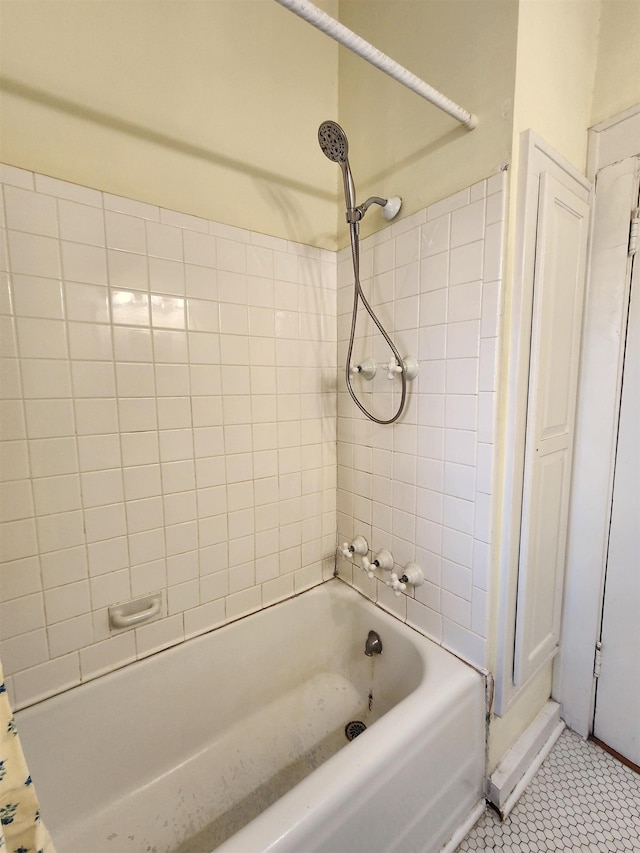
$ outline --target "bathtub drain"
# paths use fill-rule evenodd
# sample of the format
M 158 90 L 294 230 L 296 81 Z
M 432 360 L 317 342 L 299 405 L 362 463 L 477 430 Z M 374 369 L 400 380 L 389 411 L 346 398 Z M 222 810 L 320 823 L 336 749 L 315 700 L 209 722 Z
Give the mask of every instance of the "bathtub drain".
M 359 735 L 366 729 L 366 725 L 360 721 L 351 721 L 346 725 L 345 730 L 345 734 L 348 740 L 351 741 Z

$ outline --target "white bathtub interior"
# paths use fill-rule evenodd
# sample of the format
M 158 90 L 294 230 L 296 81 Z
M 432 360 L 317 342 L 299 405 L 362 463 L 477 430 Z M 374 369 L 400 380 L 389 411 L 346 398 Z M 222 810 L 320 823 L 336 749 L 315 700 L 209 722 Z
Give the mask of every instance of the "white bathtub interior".
M 479 674 L 336 579 L 294 598 L 17 713 L 18 725 L 48 827 L 63 853 L 163 853 L 208 853 L 221 845 L 221 851 L 275 851 L 438 850 L 482 796 L 484 745 L 483 684 Z M 365 657 L 364 644 L 370 628 L 381 634 L 383 654 Z M 345 724 L 361 720 L 368 729 L 351 743 L 345 738 Z

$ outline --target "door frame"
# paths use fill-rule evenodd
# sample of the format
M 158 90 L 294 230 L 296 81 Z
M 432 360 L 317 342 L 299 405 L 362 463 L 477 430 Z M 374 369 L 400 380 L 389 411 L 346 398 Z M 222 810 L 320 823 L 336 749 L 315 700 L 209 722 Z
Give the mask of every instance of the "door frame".
M 600 640 L 603 652 L 600 673 L 596 684 L 592 735 L 640 774 L 640 666 L 635 655 L 629 656 L 628 651 L 640 647 L 640 626 L 636 607 L 640 599 L 640 576 L 637 582 L 637 601 L 633 567 L 634 554 L 640 553 L 640 531 L 637 524 L 640 512 L 640 444 L 638 440 L 638 423 L 640 419 L 640 258 L 636 256 L 628 266 L 631 278 L 624 350 L 624 358 L 613 485 L 613 498 L 610 516 L 608 549 L 604 583 L 603 608 Z
M 602 257 L 591 251 L 585 309 L 571 505 L 569 522 L 563 626 L 560 649 L 554 670 L 553 697 L 562 704 L 562 716 L 570 727 L 585 737 L 591 734 L 595 699 L 594 656 L 600 630 L 604 590 L 604 579 L 609 516 L 612 496 L 615 445 L 620 399 L 623 346 L 622 334 L 626 321 L 629 281 L 617 282 L 616 287 L 602 272 Z M 601 169 L 640 155 L 640 103 L 625 112 L 592 128 L 589 133 L 588 174 L 593 181 Z M 598 228 L 596 180 L 595 213 L 592 219 L 592 228 Z M 592 230 L 592 250 L 598 245 Z M 629 192 L 629 212 L 633 203 Z

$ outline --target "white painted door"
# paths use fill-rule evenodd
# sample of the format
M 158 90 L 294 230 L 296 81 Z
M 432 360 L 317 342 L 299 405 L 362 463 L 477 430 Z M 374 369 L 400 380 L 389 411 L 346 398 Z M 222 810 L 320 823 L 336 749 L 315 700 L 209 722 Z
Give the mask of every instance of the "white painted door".
M 640 766 L 640 271 L 640 255 L 636 255 L 633 265 L 623 375 L 605 587 L 601 641 L 601 668 L 597 686 L 594 725 L 594 735 L 635 764 Z
M 534 285 L 521 532 L 518 578 L 514 668 L 514 684 L 524 684 L 556 651 L 559 644 L 577 385 L 581 335 L 589 209 L 587 203 L 549 173 L 542 172 L 540 182 Z

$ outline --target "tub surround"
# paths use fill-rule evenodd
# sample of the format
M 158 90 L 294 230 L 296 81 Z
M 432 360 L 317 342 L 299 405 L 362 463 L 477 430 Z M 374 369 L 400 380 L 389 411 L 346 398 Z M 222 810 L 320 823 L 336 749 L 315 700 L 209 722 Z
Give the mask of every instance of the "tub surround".
M 498 334 L 505 182 L 502 172 L 391 226 L 362 242 L 362 284 L 403 354 L 417 356 L 421 372 L 410 385 L 407 411 L 397 425 L 377 427 L 364 420 L 343 389 L 342 372 L 353 288 L 348 253 L 338 254 L 180 214 L 11 167 L 2 167 L 2 458 L 3 491 L 0 648 L 15 708 L 23 707 L 319 584 L 334 573 L 337 528 L 340 543 L 362 532 L 374 552 L 388 547 L 399 568 L 414 560 L 425 573 L 426 583 L 399 596 L 339 557 L 339 574 L 397 617 L 480 668 L 486 663 Z M 163 594 L 161 617 L 133 630 L 109 631 L 108 606 L 156 592 Z M 389 353 L 372 340 L 361 316 L 354 358 L 388 361 Z M 365 395 L 375 386 L 372 408 L 391 406 L 394 386 L 380 370 Z

